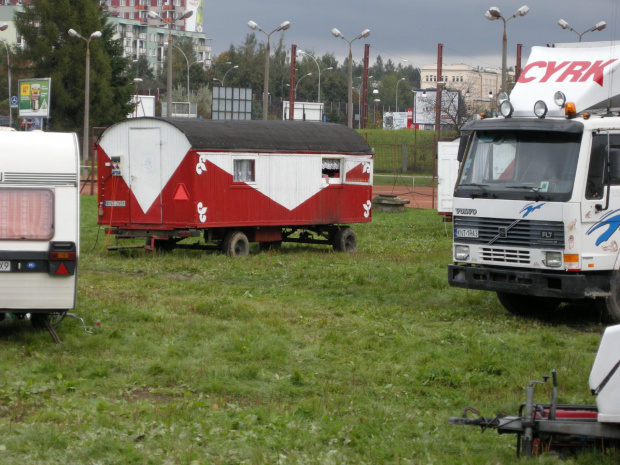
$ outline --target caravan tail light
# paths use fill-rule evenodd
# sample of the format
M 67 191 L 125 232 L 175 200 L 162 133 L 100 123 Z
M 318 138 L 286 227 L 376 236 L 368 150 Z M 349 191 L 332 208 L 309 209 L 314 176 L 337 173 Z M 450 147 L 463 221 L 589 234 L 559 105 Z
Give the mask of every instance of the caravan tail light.
M 75 261 L 76 259 L 76 253 L 74 252 L 50 252 L 49 260 L 54 261 L 58 261 L 62 260 L 71 261 Z
M 576 115 L 576 106 L 574 102 L 567 102 L 565 105 L 565 115 L 569 117 L 572 117 Z
M 71 276 L 75 274 L 77 262 L 77 250 L 75 242 L 65 242 L 55 241 L 50 243 L 48 270 L 50 275 L 60 276 L 61 275 Z

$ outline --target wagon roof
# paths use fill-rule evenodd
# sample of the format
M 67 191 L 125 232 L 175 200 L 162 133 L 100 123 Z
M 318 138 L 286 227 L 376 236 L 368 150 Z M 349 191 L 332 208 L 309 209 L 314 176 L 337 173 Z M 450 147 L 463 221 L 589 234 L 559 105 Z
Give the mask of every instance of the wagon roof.
M 241 151 L 302 151 L 328 153 L 349 153 L 370 154 L 372 150 L 361 136 L 353 130 L 341 124 L 294 121 L 281 121 L 277 120 L 263 121 L 207 120 L 180 118 L 140 118 L 165 121 L 183 132 L 194 149 L 207 149 Z

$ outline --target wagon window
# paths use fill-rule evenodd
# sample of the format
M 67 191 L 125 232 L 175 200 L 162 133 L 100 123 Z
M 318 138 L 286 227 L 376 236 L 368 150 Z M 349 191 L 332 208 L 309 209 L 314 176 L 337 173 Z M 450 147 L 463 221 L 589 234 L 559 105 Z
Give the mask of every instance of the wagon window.
M 233 166 L 234 170 L 233 181 L 236 182 L 255 182 L 255 160 L 251 159 L 236 159 Z
M 19 240 L 50 240 L 54 234 L 54 195 L 52 190 L 48 189 L 0 189 L 0 239 Z
M 337 158 L 322 158 L 322 174 L 323 178 L 329 178 L 330 182 L 341 177 L 341 160 Z

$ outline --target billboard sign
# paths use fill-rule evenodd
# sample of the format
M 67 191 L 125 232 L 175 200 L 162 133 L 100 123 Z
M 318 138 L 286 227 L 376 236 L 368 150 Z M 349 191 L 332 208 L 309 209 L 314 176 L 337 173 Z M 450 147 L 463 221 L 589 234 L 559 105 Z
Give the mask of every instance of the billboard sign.
M 41 79 L 33 79 L 19 80 L 19 117 L 24 118 L 42 117 L 49 118 L 51 90 L 51 78 L 43 78 Z

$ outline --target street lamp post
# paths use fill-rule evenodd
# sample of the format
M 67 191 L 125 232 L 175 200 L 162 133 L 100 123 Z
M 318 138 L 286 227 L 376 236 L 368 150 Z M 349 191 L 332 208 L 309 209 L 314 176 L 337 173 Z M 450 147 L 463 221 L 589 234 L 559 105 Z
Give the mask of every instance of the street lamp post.
M 100 31 L 96 31 L 91 34 L 88 39 L 85 38 L 73 29 L 69 29 L 68 33 L 70 36 L 80 38 L 86 42 L 86 53 L 85 76 L 85 90 L 84 113 L 83 138 L 83 145 L 82 154 L 84 163 L 85 165 L 89 158 L 89 145 L 88 141 L 89 137 L 89 110 L 90 88 L 90 40 L 101 38 L 102 34 Z
M 398 80 L 396 86 L 396 112 L 398 112 L 398 87 L 399 83 L 406 80 L 405 78 L 402 78 Z
M 297 89 L 299 84 L 304 77 L 310 76 L 314 73 L 308 73 L 299 78 L 299 79 L 296 85 L 295 84 L 294 94 L 296 100 L 297 98 Z
M 317 66 L 318 74 L 318 103 L 322 102 L 321 101 L 321 72 L 327 70 L 333 70 L 333 67 L 323 68 L 325 69 L 321 70 L 318 62 L 315 57 L 306 52 L 302 50 L 298 50 L 298 54 L 304 54 L 308 56 L 314 60 Z
M 579 37 L 579 42 L 581 42 L 583 35 L 589 32 L 597 31 L 601 31 L 607 27 L 605 21 L 601 21 L 593 26 L 593 27 L 581 33 L 574 30 L 565 20 L 561 19 L 558 21 L 558 25 L 563 29 L 567 29 L 572 31 L 576 33 Z
M 187 99 L 189 103 L 190 83 L 189 69 L 190 67 L 188 58 L 186 55 L 180 47 L 173 45 L 171 46 L 173 47 L 180 51 L 184 57 L 186 61 L 187 67 Z
M 368 37 L 370 34 L 370 30 L 368 29 L 363 30 L 359 35 L 350 41 L 344 37 L 338 29 L 335 28 L 331 31 L 334 37 L 339 37 L 348 42 L 349 47 L 348 64 L 348 103 L 347 107 L 348 127 L 353 129 L 353 117 L 352 88 L 352 56 L 351 45 L 354 41 L 359 39 Z
M 138 87 L 141 82 L 143 82 L 143 79 L 137 77 L 133 79 L 133 81 L 135 85 L 135 116 L 137 119 L 138 115 L 138 107 L 140 102 L 138 98 Z
M 240 66 L 236 65 L 226 71 L 221 81 L 221 85 L 224 86 L 225 79 L 228 73 L 233 70 L 238 68 Z
M 500 10 L 496 7 L 490 7 L 488 11 L 485 13 L 485 17 L 490 20 L 494 20 L 501 19 L 503 22 L 504 30 L 503 28 L 502 56 L 502 91 L 507 92 L 506 79 L 506 67 L 507 45 L 506 24 L 509 20 L 514 18 L 518 16 L 525 16 L 529 11 L 529 7 L 525 5 L 520 8 L 513 15 L 508 18 L 501 17 Z
M 289 21 L 284 21 L 280 26 L 269 33 L 260 28 L 258 24 L 253 21 L 249 21 L 248 24 L 249 28 L 253 30 L 257 30 L 264 33 L 267 37 L 265 64 L 264 89 L 263 94 L 263 115 L 262 120 L 268 120 L 268 114 L 269 76 L 270 52 L 270 36 L 275 32 L 286 30 L 292 25 Z
M 172 117 L 172 29 L 175 22 L 186 19 L 192 16 L 193 12 L 192 10 L 188 10 L 181 16 L 177 18 L 172 17 L 168 19 L 164 19 L 160 14 L 154 11 L 149 11 L 148 16 L 154 19 L 159 18 L 161 22 L 168 23 L 169 34 L 168 41 L 167 59 L 168 61 L 167 68 L 167 104 L 166 117 Z
M 3 43 L 6 49 L 7 57 L 8 82 L 8 86 L 9 108 L 9 127 L 12 127 L 12 120 L 11 97 L 11 76 L 10 57 L 9 48 L 7 44 L 6 40 L 2 40 Z M 8 24 L 4 24 L 0 27 L 0 31 L 4 31 L 8 28 Z

